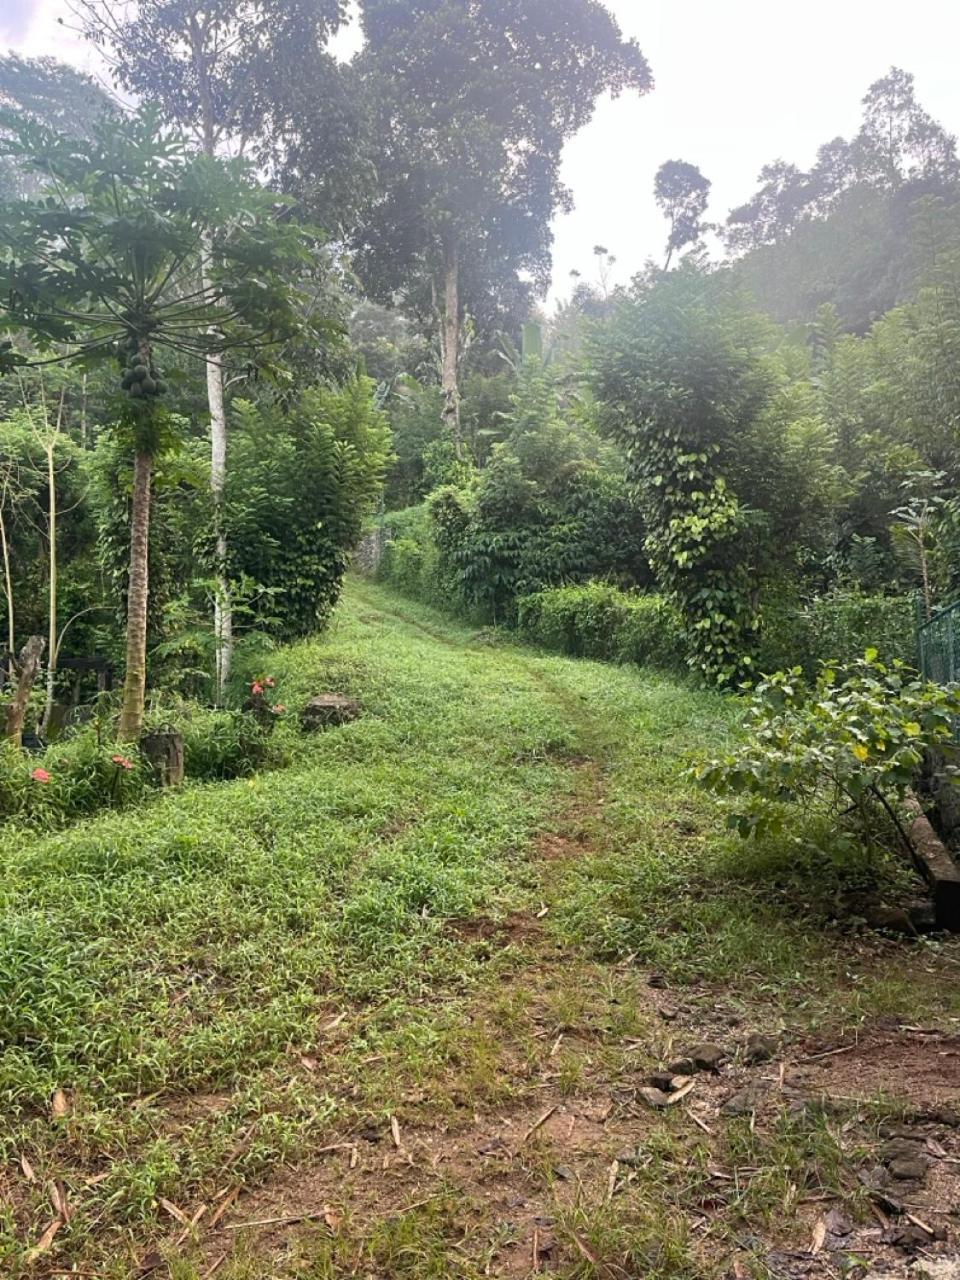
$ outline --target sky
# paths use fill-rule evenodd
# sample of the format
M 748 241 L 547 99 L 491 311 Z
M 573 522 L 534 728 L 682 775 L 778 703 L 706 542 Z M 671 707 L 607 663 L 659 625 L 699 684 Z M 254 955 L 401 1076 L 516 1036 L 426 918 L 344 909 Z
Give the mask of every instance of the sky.
M 952 132 L 960 132 L 960 82 L 956 52 L 960 42 L 960 4 L 950 0 L 810 0 L 796 6 L 764 0 L 606 0 L 626 34 L 636 38 L 652 66 L 656 84 L 651 94 L 601 101 L 591 124 L 567 145 L 562 176 L 574 195 L 575 211 L 557 219 L 553 297 L 568 293 L 572 269 L 595 279 L 594 245 L 603 244 L 617 259 L 611 280 L 626 281 L 651 257 L 661 257 L 667 231 L 651 195 L 656 170 L 667 158 L 694 162 L 714 184 L 709 216 L 717 221 L 752 195 L 761 166 L 780 157 L 808 167 L 821 143 L 857 130 L 861 99 L 868 86 L 895 64 L 915 74 L 919 101 Z M 68 15 L 67 0 L 0 0 L 0 46 L 32 55 L 52 54 L 94 72 L 97 59 L 56 18 Z M 340 45 L 348 52 L 353 42 L 349 33 Z

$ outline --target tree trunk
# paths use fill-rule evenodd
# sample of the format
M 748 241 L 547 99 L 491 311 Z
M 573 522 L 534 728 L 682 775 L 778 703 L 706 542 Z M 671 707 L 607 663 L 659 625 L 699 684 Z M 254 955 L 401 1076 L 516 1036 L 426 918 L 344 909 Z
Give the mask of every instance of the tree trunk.
M 443 422 L 453 441 L 457 459 L 462 461 L 463 455 L 460 415 L 460 400 L 458 374 L 460 347 L 459 251 L 455 237 L 450 235 L 444 238 L 444 305 L 441 336 L 442 362 Z
M 211 423 L 211 485 L 215 522 L 217 591 L 214 604 L 214 627 L 216 650 L 216 701 L 222 703 L 230 674 L 233 650 L 233 622 L 230 584 L 226 569 L 228 548 L 224 524 L 224 503 L 226 476 L 227 431 L 224 404 L 222 357 L 218 354 L 208 356 L 206 363 L 208 401 Z
M 44 738 L 48 731 L 54 706 L 58 651 L 57 635 L 58 623 L 57 609 L 58 597 L 57 528 L 56 479 L 53 444 L 48 442 L 47 451 L 49 566 L 47 665 L 45 705 L 40 725 L 40 736 Z
M 211 486 L 214 514 L 217 589 L 214 604 L 215 668 L 215 702 L 222 703 L 232 664 L 233 648 L 233 618 L 230 585 L 226 570 L 227 542 L 223 519 L 226 472 L 227 438 L 222 354 L 210 354 L 206 360 L 207 397 L 211 423 Z M 217 143 L 217 128 L 206 43 L 209 32 L 194 16 L 188 22 L 193 64 L 199 90 L 201 139 L 204 155 L 215 158 Z M 205 264 L 209 254 L 209 244 L 205 243 L 201 264 L 202 288 L 207 288 Z
M 139 739 L 143 722 L 146 681 L 146 652 L 149 582 L 149 541 L 152 459 L 150 454 L 138 450 L 135 456 L 131 523 L 126 640 L 126 663 L 119 732 L 121 740 L 134 742 Z
M 12 701 L 7 710 L 6 727 L 6 736 L 18 749 L 22 744 L 23 729 L 30 693 L 36 677 L 44 647 L 43 636 L 31 636 L 20 653 L 17 688 Z
M 5 516 L 0 506 L 0 541 L 2 548 L 4 575 L 4 584 L 7 601 L 7 640 L 8 650 L 12 659 L 15 647 L 15 611 L 10 553 L 6 530 Z

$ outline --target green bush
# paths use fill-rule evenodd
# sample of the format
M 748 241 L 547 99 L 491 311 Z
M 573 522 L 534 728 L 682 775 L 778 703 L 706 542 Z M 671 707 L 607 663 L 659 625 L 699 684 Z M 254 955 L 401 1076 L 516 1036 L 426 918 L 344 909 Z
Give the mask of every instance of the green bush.
M 444 571 L 439 550 L 435 541 L 430 511 L 427 503 L 401 511 L 390 513 L 386 518 L 387 539 L 376 579 L 392 586 L 403 594 L 426 603 L 448 609 L 457 603 L 456 588 Z
M 912 595 L 887 596 L 867 595 L 852 590 L 838 590 L 813 601 L 807 610 L 814 659 L 837 663 L 846 663 L 860 656 L 867 647 L 875 648 L 883 662 L 901 661 L 915 667 L 918 660 L 916 635 L 917 625 L 916 603 Z
M 881 664 L 875 649 L 868 649 L 864 657 L 839 671 L 825 665 L 813 685 L 805 684 L 800 668 L 775 674 L 757 686 L 747 716 L 747 739 L 739 749 L 694 771 L 702 786 L 721 796 L 734 798 L 728 823 L 744 837 L 781 831 L 788 820 L 788 805 L 825 808 L 837 825 L 853 825 L 862 841 L 869 845 L 894 815 L 894 802 L 902 801 L 920 769 L 925 751 L 935 749 L 957 758 L 953 727 L 960 712 L 960 689 L 924 682 L 901 663 Z
M 760 673 L 770 673 L 800 666 L 808 677 L 814 678 L 821 662 L 845 664 L 859 658 L 867 647 L 875 648 L 883 662 L 900 661 L 914 667 L 917 662 L 916 634 L 917 618 L 914 598 L 908 595 L 888 596 L 863 593 L 857 590 L 838 589 L 805 604 L 788 591 L 765 593 L 762 610 L 763 624 L 755 664 Z
M 89 726 L 38 755 L 27 754 L 6 742 L 0 744 L 0 820 L 41 827 L 53 827 L 106 807 L 122 807 L 140 801 L 151 785 L 150 771 L 134 749 L 101 743 L 95 726 Z
M 173 726 L 184 736 L 185 774 L 191 780 L 216 781 L 248 776 L 267 764 L 279 762 L 283 751 L 250 713 L 237 711 L 219 711 L 192 707 L 187 714 L 177 717 Z
M 522 598 L 518 603 L 518 630 L 524 639 L 549 649 L 570 655 L 610 661 L 627 662 L 679 671 L 686 668 L 686 647 L 678 614 L 663 597 L 623 592 L 612 585 L 595 582 L 583 585 L 548 589 Z

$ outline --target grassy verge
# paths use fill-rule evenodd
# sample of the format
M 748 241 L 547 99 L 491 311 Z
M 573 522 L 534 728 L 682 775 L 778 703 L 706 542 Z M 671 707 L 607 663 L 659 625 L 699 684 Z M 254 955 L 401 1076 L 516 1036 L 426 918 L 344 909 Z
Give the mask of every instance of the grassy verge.
M 334 732 L 296 740 L 289 768 L 231 783 L 193 785 L 135 812 L 104 814 L 52 835 L 18 838 L 2 848 L 0 939 L 0 1260 L 11 1275 L 25 1272 L 51 1218 L 51 1186 L 67 1195 L 70 1213 L 33 1266 L 76 1264 L 114 1278 L 140 1275 L 155 1246 L 158 1274 L 200 1276 L 206 1263 L 191 1260 L 192 1234 L 177 1216 L 272 1179 L 285 1164 L 392 1122 L 457 1130 L 487 1111 L 535 1099 L 545 1053 L 553 1052 L 550 1087 L 571 1098 L 622 1072 L 626 1053 L 654 1063 L 664 1050 L 643 975 L 651 967 L 685 988 L 691 1010 L 759 1006 L 777 1024 L 824 1018 L 848 1026 L 892 1008 L 946 1018 L 959 1011 L 955 983 L 930 980 L 930 970 L 954 974 L 955 947 L 934 943 L 911 949 L 826 924 L 858 882 L 878 878 L 891 894 L 901 892 L 899 869 L 834 862 L 819 832 L 749 849 L 727 835 L 712 802 L 681 780 L 682 765 L 732 731 L 734 709 L 720 698 L 633 671 L 549 657 L 493 643 L 365 584 L 354 583 L 329 635 L 280 654 L 273 670 L 288 706 L 328 689 L 359 698 L 363 718 Z M 302 1263 L 286 1241 L 268 1272 L 246 1238 L 220 1275 L 481 1275 L 496 1233 L 476 1227 L 483 1210 L 453 1186 L 410 1218 L 384 1221 L 373 1204 L 329 1240 L 313 1240 Z M 601 1274 L 586 1257 L 606 1238 L 619 1258 L 640 1245 L 620 1241 L 624 1223 L 580 1222 L 573 1202 L 566 1221 L 569 1276 Z M 674 1276 L 696 1274 L 679 1203 Z M 664 1224 L 640 1206 L 631 1231 L 652 1240 Z

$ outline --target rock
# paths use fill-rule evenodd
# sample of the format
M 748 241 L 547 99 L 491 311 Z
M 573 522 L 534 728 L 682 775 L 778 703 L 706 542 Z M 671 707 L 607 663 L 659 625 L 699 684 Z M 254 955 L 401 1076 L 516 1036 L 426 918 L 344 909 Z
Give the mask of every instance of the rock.
M 900 1157 L 890 1162 L 888 1166 L 890 1174 L 895 1180 L 904 1181 L 924 1181 L 927 1171 L 927 1165 L 923 1159 Z
M 866 915 L 866 921 L 871 928 L 907 936 L 917 936 L 917 931 L 907 912 L 901 908 L 890 908 L 882 906 L 868 908 Z
M 676 1021 L 679 1016 L 679 1012 L 677 1009 L 670 1007 L 663 1007 L 658 1011 L 661 1019 L 668 1022 Z
M 715 1044 L 707 1042 L 699 1045 L 692 1049 L 689 1055 L 696 1069 L 700 1071 L 716 1072 L 728 1056 L 723 1048 Z
M 720 1108 L 721 1114 L 732 1117 L 737 1117 L 752 1114 L 756 1109 L 762 1099 L 765 1090 L 756 1084 L 751 1084 L 737 1091 L 726 1100 Z
M 654 989 L 665 989 L 668 984 L 664 975 L 657 973 L 651 973 L 648 979 L 648 986 Z
M 696 1069 L 692 1058 L 685 1057 L 676 1060 L 668 1065 L 667 1069 L 671 1076 L 683 1076 L 688 1077 L 695 1074 Z
M 629 1167 L 636 1167 L 642 1165 L 645 1159 L 642 1147 L 637 1146 L 633 1148 L 624 1149 L 618 1152 L 615 1157 L 616 1161 L 620 1164 Z
M 827 1214 L 824 1221 L 828 1232 L 833 1236 L 844 1237 L 850 1235 L 853 1230 L 853 1225 L 850 1219 L 838 1208 L 833 1208 Z
M 674 1091 L 674 1073 L 667 1071 L 659 1071 L 651 1074 L 647 1079 L 647 1083 L 652 1087 L 666 1093 Z
M 744 1051 L 744 1061 L 749 1065 L 758 1065 L 772 1060 L 777 1052 L 778 1044 L 775 1038 L 756 1033 L 749 1036 Z
M 880 1157 L 883 1163 L 889 1167 L 896 1160 L 908 1160 L 922 1158 L 922 1143 L 912 1136 L 905 1136 L 902 1132 L 886 1142 L 881 1150 Z
M 936 907 L 932 900 L 918 900 L 908 904 L 906 910 L 914 930 L 919 933 L 934 932 L 937 928 Z
M 880 1238 L 882 1243 L 893 1245 L 906 1250 L 912 1250 L 929 1244 L 930 1238 L 928 1234 L 919 1227 L 911 1223 L 894 1225 L 884 1231 Z
M 670 1098 L 668 1094 L 657 1088 L 648 1087 L 637 1090 L 637 1096 L 653 1108 L 663 1108 L 670 1105 Z
M 573 1171 L 569 1166 L 563 1165 L 556 1165 L 553 1171 L 556 1177 L 564 1181 L 575 1181 L 575 1175 Z
M 306 703 L 301 713 L 301 727 L 308 732 L 345 724 L 359 717 L 361 708 L 356 701 L 341 694 L 330 693 L 313 697 Z

